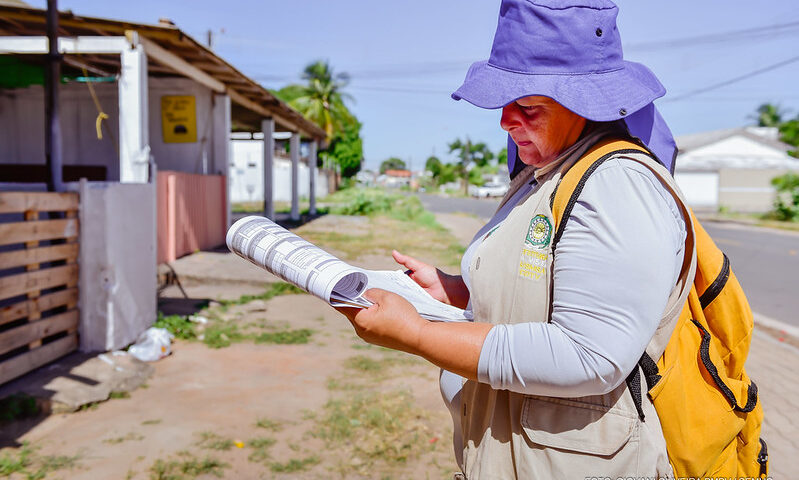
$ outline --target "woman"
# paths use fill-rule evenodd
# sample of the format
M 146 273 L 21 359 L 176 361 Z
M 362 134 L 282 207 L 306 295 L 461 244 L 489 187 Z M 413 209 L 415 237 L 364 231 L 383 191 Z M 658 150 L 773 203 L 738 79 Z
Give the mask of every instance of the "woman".
M 395 260 L 409 269 L 410 277 L 440 301 L 464 308 L 474 322 L 438 323 L 425 321 L 402 297 L 375 289 L 366 293 L 375 305 L 364 310 L 342 309 L 363 340 L 422 356 L 442 368 L 441 389 L 454 418 L 456 458 L 467 479 L 626 477 L 671 475 L 660 425 L 650 400 L 643 398 L 644 422 L 625 383 L 645 349 L 656 359 L 663 351 L 650 343 L 659 327 L 669 329 L 685 300 L 693 247 L 686 248 L 686 225 L 682 203 L 668 192 L 677 188 L 669 178 L 662 180 L 643 164 L 655 160 L 615 154 L 594 172 L 585 184 L 555 251 L 552 244 L 553 223 L 550 198 L 563 173 L 595 145 L 606 138 L 626 138 L 644 145 L 668 166 L 674 157 L 673 139 L 651 103 L 666 92 L 651 72 L 643 66 L 623 61 L 616 23 L 617 8 L 610 0 L 559 1 L 503 0 L 490 60 L 472 65 L 462 86 L 452 95 L 483 108 L 502 108 L 501 127 L 507 131 L 518 154 L 509 157 L 515 178 L 493 219 L 479 231 L 463 258 L 460 276 L 449 276 L 428 265 L 394 251 Z

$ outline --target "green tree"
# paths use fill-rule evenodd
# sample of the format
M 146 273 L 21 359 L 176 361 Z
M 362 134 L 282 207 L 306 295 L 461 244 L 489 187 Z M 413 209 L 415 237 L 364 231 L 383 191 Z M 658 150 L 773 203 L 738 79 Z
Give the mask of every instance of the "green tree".
M 507 164 L 507 162 L 508 152 L 507 147 L 504 147 L 498 152 L 497 157 L 497 163 L 501 165 Z
M 388 170 L 402 170 L 406 169 L 406 164 L 402 159 L 395 157 L 391 157 L 385 160 L 381 164 L 379 170 L 382 175 Z
M 777 127 L 781 124 L 784 113 L 783 109 L 777 105 L 769 103 L 764 103 L 757 108 L 755 117 L 757 121 L 758 126 L 763 127 Z
M 355 121 L 344 126 L 343 131 L 335 134 L 327 149 L 320 154 L 320 157 L 330 159 L 339 165 L 342 177 L 349 178 L 355 175 L 360 170 L 363 159 L 363 155 L 362 140 L 360 136 L 361 122 Z
M 434 179 L 436 179 L 440 176 L 442 169 L 442 163 L 438 157 L 434 156 L 430 156 L 426 161 L 425 166 L 426 171 L 430 171 Z
M 448 145 L 449 153 L 456 153 L 459 160 L 458 167 L 458 173 L 462 180 L 462 184 L 464 189 L 464 193 L 468 193 L 469 175 L 469 171 L 473 164 L 479 167 L 486 166 L 493 158 L 493 154 L 483 142 L 473 143 L 467 136 L 465 140 L 457 139 Z
M 347 178 L 356 174 L 360 169 L 363 157 L 360 133 L 362 125 L 347 107 L 345 100 L 353 101 L 352 97 L 342 90 L 349 84 L 349 75 L 345 73 L 335 73 L 327 61 L 320 60 L 309 64 L 304 69 L 302 77 L 307 83 L 303 85 L 299 84 L 290 84 L 273 93 L 303 115 L 324 129 L 329 143 L 327 149 L 319 152 L 320 158 L 331 161 L 339 166 L 342 177 Z
M 342 132 L 346 125 L 357 121 L 345 104 L 345 100 L 353 100 L 350 95 L 342 91 L 348 84 L 350 78 L 347 73 L 335 73 L 327 61 L 318 60 L 306 66 L 301 77 L 307 81 L 307 85 L 288 85 L 277 92 L 278 97 L 288 102 L 290 106 L 325 130 L 329 141 L 336 132 Z
M 784 142 L 795 147 L 799 147 L 799 115 L 795 118 L 779 125 L 780 139 Z M 799 158 L 799 149 L 795 149 L 787 153 L 790 155 Z

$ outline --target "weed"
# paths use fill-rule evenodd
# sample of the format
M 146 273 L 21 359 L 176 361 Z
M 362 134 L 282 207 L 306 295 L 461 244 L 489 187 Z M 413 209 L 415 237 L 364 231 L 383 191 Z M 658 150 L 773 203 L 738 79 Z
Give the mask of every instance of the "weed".
M 255 427 L 266 429 L 272 431 L 278 431 L 282 429 L 282 425 L 278 422 L 277 422 L 265 417 L 263 417 L 256 420 Z
M 388 369 L 396 365 L 416 363 L 416 361 L 413 357 L 397 355 L 390 351 L 389 356 L 378 359 L 363 355 L 357 355 L 346 360 L 344 364 L 346 368 L 374 375 L 385 374 Z
M 150 467 L 150 475 L 151 480 L 186 480 L 195 478 L 200 475 L 213 475 L 217 477 L 222 477 L 224 469 L 229 467 L 230 465 L 211 457 L 207 457 L 199 459 L 188 452 L 178 452 L 178 459 L 172 459 L 167 461 L 159 459 Z
M 307 344 L 314 330 L 306 329 L 298 329 L 296 330 L 289 330 L 263 333 L 255 338 L 255 343 L 291 344 Z
M 241 305 L 246 304 L 254 300 L 261 300 L 266 301 L 277 296 L 284 295 L 305 293 L 305 291 L 291 284 L 284 282 L 274 282 L 269 285 L 264 293 L 256 295 L 243 295 L 234 300 L 226 300 L 224 299 L 218 300 L 219 305 L 225 307 L 232 305 Z
M 246 335 L 242 334 L 236 324 L 216 322 L 207 326 L 204 332 L 203 342 L 208 346 L 212 348 L 221 348 L 229 346 L 233 342 L 241 341 L 247 338 Z
M 163 421 L 160 419 L 153 419 L 149 420 L 146 420 L 141 423 L 141 425 L 156 425 L 161 423 Z
M 13 473 L 22 472 L 32 463 L 31 457 L 32 451 L 26 442 L 19 450 L 16 455 L 5 455 L 7 454 L 0 455 L 0 476 L 9 476 Z
M 34 397 L 23 393 L 17 393 L 4 398 L 0 400 L 0 423 L 3 423 L 25 418 L 33 417 L 39 414 L 39 408 Z
M 99 408 L 100 401 L 95 401 L 85 404 L 81 405 L 77 410 L 78 412 L 82 412 L 91 410 L 95 410 Z
M 363 355 L 357 355 L 357 356 L 348 358 L 345 362 L 345 366 L 348 368 L 369 373 L 380 373 L 386 366 L 383 360 L 376 360 Z
M 316 455 L 300 459 L 292 459 L 285 463 L 274 462 L 270 464 L 270 470 L 277 473 L 293 473 L 307 470 L 311 466 L 318 464 L 320 460 Z
M 56 471 L 66 468 L 71 469 L 78 465 L 79 456 L 37 456 L 34 448 L 25 441 L 18 451 L 9 455 L 4 454 L 0 456 L 0 476 L 5 477 L 9 477 L 15 473 L 24 474 L 28 480 L 37 480 L 45 478 L 47 473 Z
M 196 334 L 193 323 L 186 317 L 178 315 L 170 315 L 166 316 L 161 312 L 159 310 L 156 322 L 153 325 L 153 327 L 166 329 L 176 337 L 174 338 L 189 340 L 196 338 Z
M 142 435 L 132 432 L 131 432 L 126 435 L 121 437 L 111 438 L 103 440 L 103 443 L 112 444 L 117 444 L 132 440 L 133 441 L 137 441 L 145 439 Z
M 401 464 L 423 452 L 426 442 L 421 441 L 427 436 L 424 411 L 414 406 L 410 393 L 403 391 L 392 392 L 371 392 L 349 396 L 343 399 L 330 400 L 324 407 L 324 416 L 319 423 L 319 428 L 315 435 L 329 442 L 342 445 L 347 445 L 348 453 L 345 458 L 360 458 L 359 468 L 366 471 L 378 461 L 391 465 Z
M 130 397 L 130 393 L 126 391 L 112 391 L 109 395 L 109 399 L 129 399 Z
M 224 451 L 230 450 L 234 445 L 234 441 L 230 439 L 222 437 L 215 433 L 210 431 L 207 431 L 199 433 L 200 441 L 196 444 L 201 447 L 201 448 Z
M 270 458 L 269 448 L 276 443 L 275 439 L 267 437 L 259 437 L 248 440 L 247 445 L 253 450 L 248 457 L 248 460 L 254 462 L 262 462 Z

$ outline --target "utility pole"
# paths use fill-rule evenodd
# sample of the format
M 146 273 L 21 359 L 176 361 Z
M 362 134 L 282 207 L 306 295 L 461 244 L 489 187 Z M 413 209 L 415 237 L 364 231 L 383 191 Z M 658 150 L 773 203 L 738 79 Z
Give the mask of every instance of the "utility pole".
M 213 50 L 213 32 L 210 28 L 207 31 L 207 45 L 209 50 Z
M 49 174 L 47 180 L 47 191 L 60 192 L 64 190 L 63 181 L 63 175 L 62 140 L 59 117 L 59 96 L 61 55 L 58 49 L 58 31 L 59 15 L 57 5 L 57 0 L 48 0 L 46 26 L 49 47 L 47 58 L 44 89 L 45 97 L 45 147 L 46 163 Z

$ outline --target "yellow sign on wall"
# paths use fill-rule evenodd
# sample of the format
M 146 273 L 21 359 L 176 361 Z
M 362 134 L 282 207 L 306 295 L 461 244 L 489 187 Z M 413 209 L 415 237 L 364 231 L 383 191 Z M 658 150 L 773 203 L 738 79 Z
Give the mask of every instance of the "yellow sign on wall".
M 196 113 L 196 101 L 194 96 L 161 96 L 161 113 L 163 141 L 166 143 L 191 143 L 197 141 Z

